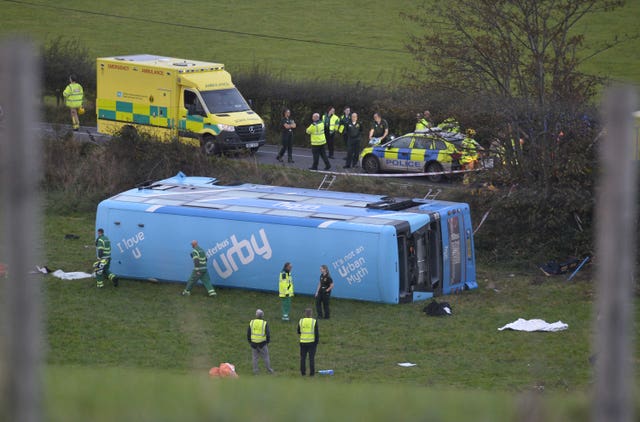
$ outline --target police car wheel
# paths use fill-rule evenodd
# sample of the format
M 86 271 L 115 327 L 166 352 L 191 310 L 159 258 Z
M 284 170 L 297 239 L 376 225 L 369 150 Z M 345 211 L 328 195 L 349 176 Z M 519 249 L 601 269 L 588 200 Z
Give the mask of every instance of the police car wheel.
M 431 162 L 426 166 L 425 171 L 425 172 L 430 173 L 442 173 L 443 169 L 441 165 L 437 162 Z M 433 174 L 433 175 L 426 176 L 430 182 L 439 182 L 443 179 L 443 175 L 441 174 Z
M 380 165 L 379 162 L 376 157 L 372 156 L 368 156 L 363 159 L 362 166 L 363 166 L 363 170 L 367 173 L 373 174 L 374 173 L 378 173 L 380 169 Z

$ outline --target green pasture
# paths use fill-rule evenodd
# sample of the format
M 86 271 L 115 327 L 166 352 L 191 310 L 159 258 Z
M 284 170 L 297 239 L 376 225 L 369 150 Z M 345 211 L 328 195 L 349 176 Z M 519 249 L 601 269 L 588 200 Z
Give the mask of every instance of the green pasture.
M 209 415 L 217 420 L 351 420 L 360 414 L 368 420 L 470 420 L 479 421 L 522 420 L 516 416 L 532 406 L 549 416 L 542 420 L 585 420 L 593 374 L 591 363 L 593 288 L 588 268 L 569 283 L 564 277 L 546 278 L 536 269 L 511 271 L 480 266 L 478 272 L 479 289 L 441 298 L 451 304 L 455 316 L 440 318 L 426 317 L 422 310 L 426 303 L 391 305 L 333 299 L 331 320 L 319 320 L 321 339 L 316 360 L 316 369 L 334 369 L 336 375 L 302 379 L 298 371 L 298 349 L 295 323 L 279 320 L 279 300 L 275 293 L 218 288 L 218 297 L 208 298 L 200 285 L 189 298 L 180 296 L 181 284 L 123 280 L 119 288 L 95 289 L 94 280 L 65 281 L 43 275 L 45 311 L 47 412 L 53 421 L 110 420 L 197 420 Z M 92 213 L 72 216 L 49 215 L 45 219 L 46 264 L 51 270 L 89 271 L 94 258 Z M 276 374 L 253 376 L 245 329 L 256 308 L 264 309 L 271 326 L 271 358 Z M 499 332 L 498 328 L 521 317 L 568 322 L 569 330 L 555 333 Z M 236 364 L 239 380 L 209 380 L 207 370 L 224 362 Z M 313 303 L 311 296 L 295 296 L 292 314 L 297 315 Z M 398 362 L 413 362 L 417 366 L 403 369 Z M 305 403 L 309 403 L 313 410 L 304 418 Z M 77 234 L 80 239 L 65 239 L 65 234 Z M 279 262 L 270 276 L 276 280 Z
M 322 2 L 271 0 L 259 2 L 239 0 L 177 2 L 170 0 L 150 2 L 115 0 L 107 2 L 73 0 L 47 1 L 0 0 L 0 36 L 12 33 L 24 33 L 41 42 L 60 36 L 79 38 L 97 56 L 147 53 L 223 62 L 232 73 L 257 66 L 297 80 L 318 78 L 370 83 L 400 81 L 403 69 L 413 67 L 413 60 L 404 48 L 411 33 L 420 33 L 421 29 L 401 18 L 400 12 L 411 13 L 419 3 L 414 0 L 391 0 L 384 2 L 326 0 Z M 625 7 L 611 13 L 589 16 L 577 29 L 584 32 L 586 49 L 591 53 L 615 34 L 633 34 L 640 14 L 640 1 L 628 1 Z M 640 82 L 640 41 L 624 43 L 585 62 L 584 71 L 618 79 Z

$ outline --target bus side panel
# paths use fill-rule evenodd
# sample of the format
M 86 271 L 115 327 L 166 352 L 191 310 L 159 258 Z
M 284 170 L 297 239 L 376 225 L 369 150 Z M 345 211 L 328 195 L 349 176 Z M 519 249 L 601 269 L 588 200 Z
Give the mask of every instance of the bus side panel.
M 278 275 L 285 262 L 292 262 L 295 293 L 314 295 L 319 279 L 320 265 L 327 264 L 334 282 L 334 297 L 398 304 L 397 243 L 393 226 L 380 226 L 381 232 L 348 230 L 348 224 L 342 223 L 329 224 L 327 228 L 227 220 L 223 219 L 118 209 L 98 211 L 97 226 L 103 227 L 112 244 L 112 271 L 122 277 L 184 282 L 189 278 L 193 265 L 189 255 L 191 250 L 190 241 L 196 239 L 207 254 L 209 273 L 214 285 L 278 292 Z

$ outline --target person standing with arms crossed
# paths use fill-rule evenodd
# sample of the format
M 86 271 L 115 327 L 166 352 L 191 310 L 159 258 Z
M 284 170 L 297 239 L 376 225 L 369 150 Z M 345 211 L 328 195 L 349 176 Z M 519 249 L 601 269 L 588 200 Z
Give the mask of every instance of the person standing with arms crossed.
M 96 255 L 98 260 L 94 265 L 95 270 L 97 287 L 99 288 L 103 288 L 105 279 L 111 280 L 114 287 L 118 287 L 119 283 L 116 275 L 110 272 L 111 250 L 111 246 L 109 238 L 104 235 L 104 230 L 100 227 L 97 231 L 98 236 L 95 241 L 96 249 Z
M 270 331 L 267 321 L 263 319 L 264 317 L 264 312 L 260 309 L 256 309 L 256 319 L 250 320 L 247 332 L 247 339 L 252 349 L 252 359 L 253 373 L 257 375 L 259 371 L 258 364 L 259 359 L 261 356 L 264 361 L 267 372 L 270 374 L 274 372 L 270 364 L 270 359 L 268 347 L 270 340 Z
M 69 107 L 72 121 L 72 127 L 74 131 L 78 131 L 80 126 L 78 114 L 78 110 L 83 106 L 83 89 L 81 85 L 77 83 L 75 75 L 69 75 L 69 83 L 62 93 L 65 100 L 65 105 Z
M 315 295 L 316 310 L 319 319 L 330 319 L 330 300 L 331 292 L 334 286 L 333 280 L 330 275 L 328 267 L 325 265 L 321 265 L 320 270 L 321 271 L 320 280 Z
M 311 170 L 317 170 L 317 168 L 319 159 L 321 156 L 325 166 L 324 170 L 329 170 L 331 167 L 330 163 L 326 155 L 325 148 L 324 149 L 326 142 L 323 123 L 320 119 L 319 113 L 314 113 L 312 116 L 312 122 L 306 130 L 306 133 L 310 135 L 310 140 L 313 159 L 312 167 L 308 168 Z
M 181 294 L 184 296 L 190 296 L 192 288 L 196 284 L 198 280 L 201 280 L 207 290 L 208 296 L 216 296 L 216 292 L 211 283 L 207 269 L 207 259 L 205 251 L 199 246 L 197 240 L 192 240 L 191 244 L 192 248 L 190 255 L 193 261 L 194 267 L 190 277 L 185 288 Z
M 309 367 L 310 371 L 309 376 L 315 376 L 315 355 L 319 341 L 319 332 L 317 320 L 312 317 L 312 312 L 311 308 L 306 308 L 304 312 L 304 317 L 300 319 L 297 328 L 297 332 L 300 336 L 300 369 L 302 377 L 306 375 L 306 356 L 309 355 Z
M 291 307 L 292 298 L 294 295 L 294 289 L 291 272 L 292 266 L 290 262 L 286 262 L 279 276 L 279 297 L 281 298 L 282 318 L 283 321 L 289 321 L 289 314 Z
M 291 113 L 289 109 L 285 109 L 283 112 L 283 117 L 280 125 L 282 133 L 281 142 L 282 142 L 282 146 L 276 158 L 278 161 L 283 162 L 283 157 L 286 150 L 288 158 L 288 163 L 294 163 L 292 157 L 293 135 L 293 131 L 296 127 L 295 121 L 290 117 Z

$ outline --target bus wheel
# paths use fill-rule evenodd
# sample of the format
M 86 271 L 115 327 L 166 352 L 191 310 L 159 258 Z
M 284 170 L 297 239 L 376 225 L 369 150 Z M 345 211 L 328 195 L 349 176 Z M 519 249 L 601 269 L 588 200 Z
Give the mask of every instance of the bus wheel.
M 213 155 L 220 155 L 220 147 L 216 144 L 214 136 L 208 134 L 203 136 L 202 143 L 202 147 L 204 154 L 208 156 Z
M 437 162 L 431 162 L 426 166 L 425 171 L 425 172 L 430 173 L 438 173 L 440 174 L 436 174 L 427 176 L 428 180 L 435 183 L 440 182 L 443 178 L 443 174 L 442 176 L 443 169 L 441 165 Z
M 369 155 L 364 158 L 362 163 L 363 169 L 365 172 L 371 174 L 378 173 L 380 169 L 380 166 L 378 161 L 376 157 L 374 156 Z

